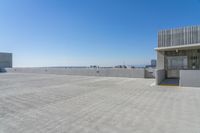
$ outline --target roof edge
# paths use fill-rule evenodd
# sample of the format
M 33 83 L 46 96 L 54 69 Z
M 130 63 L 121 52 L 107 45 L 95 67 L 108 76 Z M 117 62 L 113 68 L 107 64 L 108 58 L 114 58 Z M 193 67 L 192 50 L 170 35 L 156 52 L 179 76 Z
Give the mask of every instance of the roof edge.
M 173 46 L 165 47 L 161 47 L 155 48 L 156 51 L 160 51 L 171 50 L 181 49 L 185 49 L 189 48 L 190 49 L 191 48 L 200 47 L 200 43 L 196 43 L 198 44 L 189 44 L 183 45 Z

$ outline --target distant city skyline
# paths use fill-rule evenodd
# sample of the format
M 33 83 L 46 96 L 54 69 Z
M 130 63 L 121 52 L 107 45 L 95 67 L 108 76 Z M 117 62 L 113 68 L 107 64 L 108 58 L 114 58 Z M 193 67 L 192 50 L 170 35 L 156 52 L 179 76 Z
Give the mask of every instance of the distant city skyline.
M 58 1 L 54 0 L 2 0 L 0 3 L 0 52 L 9 52 L 13 53 L 13 67 L 34 67 L 57 66 L 86 66 L 95 65 L 104 66 L 127 65 L 142 66 L 150 64 L 152 59 L 156 59 L 156 53 L 154 49 L 157 47 L 157 32 L 163 29 L 175 28 L 184 26 L 199 25 L 200 23 L 200 13 L 199 15 L 200 4 L 199 0 L 171 0 L 165 1 L 155 0 L 151 1 L 145 0 L 63 0 Z

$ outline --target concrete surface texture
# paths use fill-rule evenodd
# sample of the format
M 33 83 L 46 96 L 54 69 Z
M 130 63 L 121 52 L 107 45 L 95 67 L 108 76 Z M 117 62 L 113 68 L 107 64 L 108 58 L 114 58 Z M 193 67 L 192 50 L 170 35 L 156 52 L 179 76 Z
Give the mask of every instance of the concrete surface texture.
M 48 68 L 42 67 L 44 68 L 8 68 L 4 70 L 8 72 L 21 73 L 37 73 L 42 74 L 40 73 L 47 74 L 51 74 L 68 75 L 75 75 L 88 76 L 92 76 L 109 77 L 120 77 L 137 78 L 153 78 L 153 76 L 152 71 L 151 71 L 148 69 L 139 68 L 133 69 L 126 69 L 108 68 L 71 68 L 56 68 L 46 67 Z
M 0 68 L 11 68 L 12 66 L 12 54 L 10 53 L 0 53 Z
M 165 66 L 164 62 L 165 64 L 165 59 L 164 52 L 162 51 L 157 51 L 157 64 L 156 68 L 159 69 L 163 69 L 165 68 L 164 64 Z
M 0 133 L 200 133 L 200 88 L 162 87 L 158 86 L 154 86 L 154 79 L 143 79 L 121 78 L 79 76 L 42 74 L 29 74 L 5 73 L 0 75 Z
M 156 85 L 159 85 L 165 78 L 165 70 L 163 69 L 159 69 L 161 70 L 156 70 L 155 74 L 156 80 Z
M 200 87 L 200 70 L 180 70 L 180 86 L 185 86 L 196 87 Z

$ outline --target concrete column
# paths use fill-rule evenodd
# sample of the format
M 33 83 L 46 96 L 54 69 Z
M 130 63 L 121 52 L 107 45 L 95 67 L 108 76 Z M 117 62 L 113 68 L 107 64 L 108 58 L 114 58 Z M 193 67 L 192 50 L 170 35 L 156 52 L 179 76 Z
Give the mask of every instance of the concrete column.
M 155 78 L 156 76 L 156 84 L 159 85 L 165 78 L 165 61 L 164 52 L 162 51 L 157 51 L 157 68 Z
M 164 61 L 165 63 L 164 56 L 164 52 L 162 51 L 157 51 L 157 68 L 158 70 L 163 69 L 164 69 L 165 66 Z

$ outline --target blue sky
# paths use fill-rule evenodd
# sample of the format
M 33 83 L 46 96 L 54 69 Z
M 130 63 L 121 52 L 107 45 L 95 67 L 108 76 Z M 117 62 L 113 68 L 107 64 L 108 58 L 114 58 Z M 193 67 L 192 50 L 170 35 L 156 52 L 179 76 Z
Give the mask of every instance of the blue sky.
M 154 49 L 157 45 L 157 32 L 162 29 L 193 25 L 200 25 L 200 0 L 0 0 L 0 52 L 12 52 L 14 59 L 14 66 L 18 67 L 43 66 L 82 66 L 89 65 L 112 66 L 120 64 L 133 65 L 149 64 L 150 60 L 156 58 L 156 54 Z

